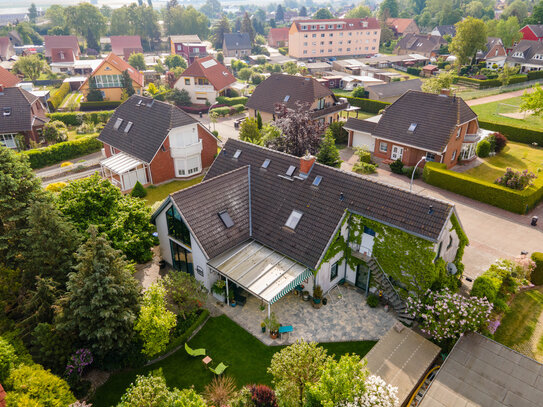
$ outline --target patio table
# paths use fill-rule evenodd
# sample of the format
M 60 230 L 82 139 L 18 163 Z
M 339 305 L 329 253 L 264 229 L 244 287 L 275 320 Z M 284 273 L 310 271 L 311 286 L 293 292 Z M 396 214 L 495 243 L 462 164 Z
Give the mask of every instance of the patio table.
M 213 359 L 208 356 L 206 356 L 206 357 L 202 359 L 202 361 L 206 367 L 211 363 L 212 360 Z

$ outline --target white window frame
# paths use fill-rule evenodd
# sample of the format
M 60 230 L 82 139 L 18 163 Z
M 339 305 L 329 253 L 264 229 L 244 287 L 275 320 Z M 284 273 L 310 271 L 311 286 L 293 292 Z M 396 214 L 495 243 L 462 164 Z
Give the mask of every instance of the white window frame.
M 15 140 L 15 138 L 17 134 L 15 133 L 7 133 L 3 134 L 0 134 L 0 145 L 12 149 L 17 149 L 17 144 Z
M 188 177 L 200 173 L 202 170 L 201 159 L 201 155 L 192 155 L 194 156 L 189 156 L 185 158 L 176 158 L 174 162 L 175 172 L 175 176 L 178 178 Z M 197 159 L 197 166 L 193 166 L 189 168 L 189 161 Z
M 386 142 L 380 141 L 379 146 L 379 151 L 385 153 L 389 152 L 388 151 L 388 143 Z
M 457 153 L 457 152 L 458 151 L 454 150 L 451 158 L 451 162 L 453 162 L 455 160 Z

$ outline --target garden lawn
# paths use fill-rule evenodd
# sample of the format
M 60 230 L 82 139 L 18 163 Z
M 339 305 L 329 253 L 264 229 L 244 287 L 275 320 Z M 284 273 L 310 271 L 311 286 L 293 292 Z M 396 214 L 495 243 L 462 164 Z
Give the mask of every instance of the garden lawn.
M 532 115 L 526 115 L 526 119 L 517 119 L 504 116 L 497 114 L 499 108 L 503 112 L 506 107 L 499 107 L 500 104 L 505 104 L 519 106 L 521 102 L 521 97 L 517 97 L 494 102 L 472 106 L 472 110 L 478 115 L 479 120 L 491 122 L 534 130 L 540 131 L 543 127 L 543 117 L 540 117 Z
M 270 385 L 272 377 L 266 373 L 273 354 L 283 347 L 278 346 L 270 347 L 265 345 L 227 317 L 223 315 L 215 318 L 210 318 L 206 324 L 200 331 L 188 344 L 193 348 L 205 348 L 208 355 L 213 359 L 211 366 L 216 367 L 221 361 L 229 366 L 224 374 L 232 376 L 236 380 L 238 387 L 254 383 Z M 126 389 L 137 375 L 147 374 L 153 370 L 161 368 L 169 387 L 186 388 L 192 386 L 199 392 L 203 391 L 205 387 L 213 378 L 213 373 L 204 367 L 200 357 L 191 358 L 182 347 L 176 353 L 161 361 L 149 366 L 125 372 L 113 374 L 105 384 L 97 390 L 94 398 L 91 402 L 94 407 L 106 407 L 115 406 Z M 355 353 L 363 357 L 373 347 L 374 341 L 335 343 L 323 344 L 330 354 L 341 355 L 347 353 Z
M 342 119 L 348 120 L 347 119 L 348 117 L 352 117 L 357 118 L 362 120 L 371 117 L 376 116 L 376 114 L 362 111 L 358 111 L 358 114 L 356 111 L 352 111 L 348 112 L 342 111 L 340 114 Z
M 509 347 L 515 348 L 524 345 L 531 340 L 540 315 L 543 310 L 543 288 L 539 288 L 521 293 L 515 296 L 510 306 L 510 312 L 505 315 L 501 323 L 494 336 L 495 340 Z
M 204 176 L 199 177 L 185 181 L 174 181 L 164 184 L 157 186 L 150 186 L 146 188 L 147 192 L 147 196 L 144 198 L 147 202 L 147 206 L 152 206 L 156 202 L 164 200 L 168 195 L 179 190 L 195 185 L 201 182 Z
M 507 168 L 512 168 L 520 171 L 527 170 L 533 172 L 538 178 L 534 180 L 534 187 L 543 187 L 543 148 L 535 148 L 529 145 L 515 142 L 509 142 L 502 152 L 492 157 L 486 158 L 482 164 L 465 172 L 465 174 L 493 183 L 498 178 L 504 174 Z M 540 168 L 542 172 L 537 172 Z

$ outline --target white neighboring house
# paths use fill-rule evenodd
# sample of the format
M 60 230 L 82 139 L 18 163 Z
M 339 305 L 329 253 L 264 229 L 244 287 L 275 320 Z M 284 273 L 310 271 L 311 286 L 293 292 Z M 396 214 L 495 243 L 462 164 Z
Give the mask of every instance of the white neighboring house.
M 218 96 L 225 96 L 227 89 L 237 81 L 227 68 L 211 56 L 196 59 L 183 73 L 173 87 L 180 90 L 185 90 L 189 93 L 192 103 L 198 104 L 215 103 Z

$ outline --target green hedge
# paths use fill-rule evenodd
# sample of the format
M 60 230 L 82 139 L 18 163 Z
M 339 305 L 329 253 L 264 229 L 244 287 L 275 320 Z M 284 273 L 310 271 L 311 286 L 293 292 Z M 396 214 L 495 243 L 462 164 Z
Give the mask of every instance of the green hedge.
M 194 323 L 188 330 L 180 336 L 175 338 L 172 338 L 170 342 L 167 346 L 165 350 L 158 355 L 158 357 L 162 355 L 166 354 L 177 347 L 186 342 L 196 329 L 200 327 L 209 316 L 209 310 L 205 309 Z
M 347 99 L 351 105 L 351 106 L 355 106 L 360 108 L 361 110 L 366 112 L 378 114 L 380 110 L 386 108 L 391 103 L 368 99 L 352 97 L 347 97 Z M 340 94 L 336 94 L 336 97 L 340 98 L 345 96 Z
M 241 104 L 242 105 L 246 105 L 248 98 L 243 96 L 237 97 L 228 97 L 221 96 L 217 97 L 217 102 L 225 105 L 232 106 Z
M 543 78 L 543 70 L 541 71 L 531 71 L 527 73 L 527 76 L 528 80 L 533 80 Z
M 511 189 L 485 181 L 460 173 L 447 170 L 445 164 L 429 162 L 425 165 L 423 175 L 424 179 L 427 183 L 494 206 L 516 213 L 524 214 L 537 205 L 543 198 L 543 186 L 538 189 L 531 187 L 521 191 Z
M 80 111 L 102 110 L 116 109 L 122 102 L 120 101 L 93 101 L 87 102 L 89 101 L 85 102 L 81 102 L 80 105 Z
M 68 82 L 62 84 L 59 88 L 47 101 L 48 107 L 49 105 L 50 110 L 56 111 L 56 110 L 60 105 L 68 93 L 70 93 L 71 88 Z
M 531 274 L 530 281 L 535 285 L 543 285 L 543 253 L 538 252 L 534 252 L 533 254 L 532 252 L 531 258 L 535 263 L 536 264 L 535 268 L 532 272 Z
M 460 84 L 469 85 L 473 85 L 479 89 L 483 89 L 502 86 L 502 82 L 498 79 L 489 79 L 483 80 L 474 78 L 464 77 L 457 77 L 454 82 Z M 509 84 L 521 83 L 534 78 L 530 78 L 530 76 L 525 74 L 518 74 L 516 75 L 512 75 L 509 79 Z
M 94 124 L 103 123 L 107 123 L 107 122 L 114 112 L 115 111 L 110 110 L 111 111 L 85 112 L 84 113 L 78 112 L 58 112 L 47 114 L 47 115 L 53 121 L 57 120 L 71 126 L 78 126 L 85 122 L 91 122 Z
M 408 74 L 416 76 L 420 76 L 420 74 L 422 70 L 421 68 L 413 67 L 408 67 L 406 71 Z
M 97 135 L 82 138 L 77 140 L 58 143 L 47 147 L 25 151 L 21 153 L 27 155 L 30 162 L 31 168 L 36 169 L 59 163 L 63 161 L 79 157 L 81 156 L 99 151 L 102 147 L 102 143 L 97 140 Z
M 499 132 L 506 136 L 508 140 L 513 141 L 529 144 L 536 142 L 541 146 L 543 145 L 543 131 L 539 131 L 492 122 L 485 121 L 483 120 L 479 120 L 479 126 L 484 129 Z

